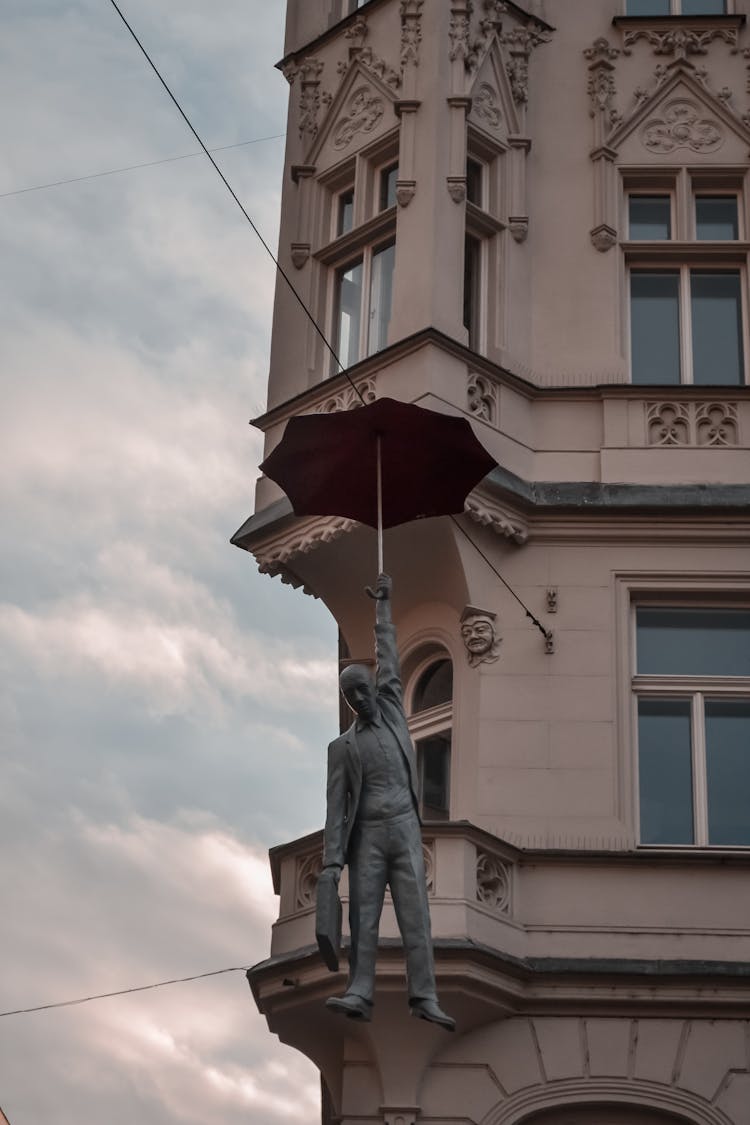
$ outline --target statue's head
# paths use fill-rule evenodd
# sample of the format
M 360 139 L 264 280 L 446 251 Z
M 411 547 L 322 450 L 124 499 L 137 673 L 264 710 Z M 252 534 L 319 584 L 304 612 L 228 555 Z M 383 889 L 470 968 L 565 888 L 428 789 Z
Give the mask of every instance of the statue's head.
M 347 703 L 360 719 L 369 722 L 377 718 L 377 704 L 374 684 L 367 668 L 363 665 L 353 664 L 344 668 L 340 674 L 339 683 L 342 694 Z
M 498 657 L 501 638 L 497 633 L 495 625 L 496 615 L 488 611 L 484 611 L 472 606 L 467 606 L 461 618 L 461 633 L 470 663 L 472 667 L 482 662 L 494 662 Z

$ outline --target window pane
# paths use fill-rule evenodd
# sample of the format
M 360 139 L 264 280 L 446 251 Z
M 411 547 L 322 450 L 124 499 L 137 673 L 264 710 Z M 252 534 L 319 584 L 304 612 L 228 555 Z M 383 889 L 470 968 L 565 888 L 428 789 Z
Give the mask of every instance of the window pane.
M 692 781 L 690 700 L 640 699 L 638 711 L 640 813 L 641 842 L 648 844 L 692 844 L 694 839 L 692 797 Z
M 336 343 L 339 358 L 346 368 L 359 361 L 360 322 L 362 297 L 362 282 L 363 266 L 361 260 L 346 269 L 337 272 L 336 317 L 337 336 Z
M 691 16 L 694 15 L 705 15 L 724 14 L 726 11 L 726 0 L 682 0 L 681 10 L 683 15 Z
M 750 700 L 733 700 L 729 701 L 707 700 L 705 706 L 707 785 L 708 798 L 709 844 L 750 845 Z
M 392 305 L 393 274 L 395 262 L 395 244 L 391 244 L 373 253 L 370 290 L 369 326 L 367 355 L 370 355 L 386 346 Z
M 449 814 L 449 778 L 451 735 L 446 732 L 420 740 L 417 745 L 421 794 L 422 814 L 425 819 L 447 819 Z
M 741 289 L 739 272 L 710 273 L 691 271 L 691 299 L 693 358 L 693 380 L 698 385 L 737 384 L 742 382 L 744 363 L 742 338 Z
M 703 675 L 750 675 L 750 610 L 713 608 L 655 608 L 640 606 L 637 610 L 637 670 L 639 674 Z
M 452 699 L 453 683 L 452 663 L 450 659 L 440 659 L 429 666 L 422 674 L 414 690 L 412 711 L 416 713 L 441 704 L 450 703 Z
M 464 280 L 463 305 L 463 323 L 468 331 L 470 348 L 477 349 L 479 334 L 479 298 L 480 276 L 481 244 L 478 239 L 466 235 L 465 242 Z
M 477 206 L 481 207 L 483 203 L 482 183 L 483 177 L 483 166 L 477 161 L 470 158 L 467 161 L 466 175 L 467 181 L 467 200 Z
M 380 177 L 380 210 L 384 210 L 396 204 L 396 187 L 398 176 L 398 165 L 395 165 L 382 171 Z
M 353 189 L 340 195 L 338 199 L 338 214 L 337 233 L 339 236 L 346 233 L 352 229 L 353 223 L 354 199 L 354 192 Z
M 680 382 L 680 369 L 679 274 L 675 272 L 655 272 L 633 271 L 631 275 L 631 348 L 632 382 L 639 384 L 671 384 Z
M 630 195 L 629 200 L 629 238 L 635 240 L 663 240 L 671 238 L 671 200 L 669 196 Z
M 670 0 L 627 0 L 626 9 L 626 15 L 639 16 L 670 15 Z
M 738 236 L 738 209 L 736 196 L 696 196 L 695 202 L 696 212 L 696 234 L 698 240 L 736 240 Z

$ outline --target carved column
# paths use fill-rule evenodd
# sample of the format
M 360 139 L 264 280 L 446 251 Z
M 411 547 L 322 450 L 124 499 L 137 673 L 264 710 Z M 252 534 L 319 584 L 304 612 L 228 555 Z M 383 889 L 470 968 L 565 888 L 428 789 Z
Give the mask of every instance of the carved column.
M 606 139 L 619 118 L 614 102 L 615 94 L 614 61 L 620 54 L 619 49 L 610 46 L 606 39 L 600 37 L 583 53 L 589 61 L 588 93 L 590 100 L 590 112 L 594 125 L 594 144 L 591 156 L 595 169 L 594 224 L 590 232 L 592 242 L 597 249 L 604 252 L 617 243 L 617 201 L 615 164 L 616 152 L 605 144 Z
M 312 178 L 316 171 L 315 165 L 292 165 L 291 172 L 293 181 L 297 184 L 298 194 L 296 214 L 296 227 L 295 238 L 290 247 L 291 259 L 296 269 L 301 269 L 309 259 L 311 246 L 310 239 L 310 220 L 312 188 Z
M 447 99 L 449 110 L 449 173 L 447 177 L 448 192 L 455 203 L 463 203 L 466 198 L 467 125 L 466 120 L 472 105 L 471 98 L 463 96 L 452 96 Z
M 318 128 L 318 115 L 321 103 L 320 88 L 320 78 L 324 65 L 322 61 L 308 56 L 301 65 L 298 72 L 300 80 L 300 105 L 299 130 L 301 139 L 306 135 L 313 139 L 317 134 Z
M 526 178 L 528 153 L 531 147 L 531 142 L 528 138 L 519 136 L 509 137 L 510 202 L 508 224 L 511 233 L 516 242 L 524 242 L 527 236 L 529 223 Z
M 416 114 L 420 104 L 416 97 L 417 89 L 417 69 L 419 65 L 419 51 L 422 35 L 421 27 L 423 0 L 401 0 L 400 12 L 401 18 L 401 49 L 400 58 L 401 68 L 402 98 L 395 107 L 401 121 L 400 142 L 399 173 L 396 188 L 396 195 L 399 206 L 406 207 L 413 197 L 416 189 L 415 166 L 415 148 Z

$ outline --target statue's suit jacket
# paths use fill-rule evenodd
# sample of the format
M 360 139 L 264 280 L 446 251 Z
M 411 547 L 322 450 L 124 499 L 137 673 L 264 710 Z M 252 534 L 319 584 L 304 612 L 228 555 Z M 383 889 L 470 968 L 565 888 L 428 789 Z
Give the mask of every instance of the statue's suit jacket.
M 351 836 L 356 820 L 362 787 L 363 769 L 357 741 L 356 720 L 350 728 L 330 744 L 328 749 L 327 814 L 324 835 L 323 867 L 343 867 L 347 861 Z M 376 668 L 376 697 L 382 718 L 397 740 L 407 763 L 414 808 L 418 813 L 418 786 L 416 756 L 408 728 L 404 710 L 395 629 L 391 622 L 378 622 L 375 627 L 377 670 Z

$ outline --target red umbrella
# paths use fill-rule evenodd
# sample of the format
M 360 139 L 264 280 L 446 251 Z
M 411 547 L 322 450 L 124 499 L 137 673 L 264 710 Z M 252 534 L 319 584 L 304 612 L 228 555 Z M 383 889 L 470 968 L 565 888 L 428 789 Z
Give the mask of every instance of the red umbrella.
M 414 519 L 463 512 L 465 496 L 497 464 L 476 438 L 467 420 L 385 397 L 363 407 L 343 412 L 291 417 L 281 441 L 259 468 L 285 490 L 297 515 L 335 515 L 348 517 L 379 529 L 379 568 L 382 572 L 382 530 Z

